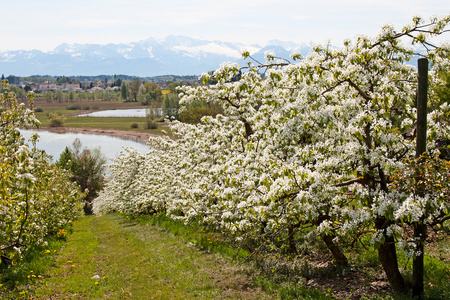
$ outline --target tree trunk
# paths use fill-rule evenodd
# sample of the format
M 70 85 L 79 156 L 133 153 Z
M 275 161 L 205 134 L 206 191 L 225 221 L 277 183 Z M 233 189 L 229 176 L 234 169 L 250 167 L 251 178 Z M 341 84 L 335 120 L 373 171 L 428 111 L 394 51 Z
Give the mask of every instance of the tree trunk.
M 395 292 L 401 294 L 405 294 L 407 291 L 406 285 L 404 279 L 399 270 L 394 237 L 390 236 L 384 235 L 385 240 L 378 249 L 378 253 L 381 264 L 386 274 L 388 280 L 394 291 Z M 386 223 L 387 220 L 383 217 L 378 217 L 375 222 L 376 229 L 385 229 Z
M 288 241 L 291 252 L 291 253 L 296 254 L 298 254 L 297 248 L 294 239 L 294 226 L 292 225 L 291 224 L 288 228 Z
M 416 255 L 413 260 L 413 288 L 412 286 L 413 293 L 413 297 L 417 297 L 422 300 L 424 289 L 424 247 L 426 236 L 426 228 L 422 221 L 414 223 L 414 238 L 419 240 L 418 241 L 416 250 L 421 252 L 420 255 Z
M 331 252 L 335 260 L 337 265 L 340 267 L 348 267 L 348 261 L 346 257 L 342 251 L 340 249 L 333 241 L 333 240 L 335 236 L 331 235 L 325 235 L 322 237 L 327 247 Z
M 404 279 L 399 271 L 397 258 L 394 238 L 385 236 L 385 243 L 381 245 L 378 251 L 379 258 L 383 268 L 387 276 L 389 282 L 395 292 L 401 294 L 406 294 L 407 290 Z

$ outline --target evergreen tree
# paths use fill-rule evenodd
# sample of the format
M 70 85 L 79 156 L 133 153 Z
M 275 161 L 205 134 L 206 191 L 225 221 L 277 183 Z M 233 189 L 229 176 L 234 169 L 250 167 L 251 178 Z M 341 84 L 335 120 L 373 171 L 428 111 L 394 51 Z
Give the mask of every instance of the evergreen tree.
M 91 214 L 91 204 L 94 198 L 97 197 L 99 191 L 103 188 L 105 175 L 105 166 L 106 160 L 99 148 L 91 149 L 83 148 L 81 141 L 78 138 L 74 140 L 71 148 L 66 147 L 64 151 L 61 153 L 60 157 L 56 163 L 56 165 L 71 172 L 72 174 L 71 180 L 79 185 L 83 191 L 88 191 L 85 197 L 85 205 L 84 209 L 86 214 Z
M 126 101 L 128 97 L 128 91 L 127 86 L 125 82 L 122 82 L 120 88 L 121 98 Z

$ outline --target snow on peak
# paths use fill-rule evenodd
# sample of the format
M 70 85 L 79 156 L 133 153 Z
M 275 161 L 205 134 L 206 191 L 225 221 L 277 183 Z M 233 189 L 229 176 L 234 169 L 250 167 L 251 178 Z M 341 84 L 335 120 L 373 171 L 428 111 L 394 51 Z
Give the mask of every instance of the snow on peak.
M 211 54 L 222 55 L 234 58 L 241 58 L 241 53 L 239 49 L 227 47 L 223 45 L 216 42 L 212 42 L 204 45 L 194 46 L 183 46 L 181 45 L 173 47 L 174 49 L 188 53 L 192 56 L 196 57 L 200 56 L 204 54 Z

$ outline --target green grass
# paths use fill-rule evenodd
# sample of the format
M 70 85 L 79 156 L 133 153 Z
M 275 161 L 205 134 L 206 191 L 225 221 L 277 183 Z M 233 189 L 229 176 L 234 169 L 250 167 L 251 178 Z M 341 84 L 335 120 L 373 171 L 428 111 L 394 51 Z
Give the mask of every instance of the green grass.
M 74 232 L 68 237 L 68 241 L 61 251 L 54 267 L 48 270 L 44 279 L 36 284 L 37 288 L 34 292 L 38 299 L 153 299 L 272 299 L 274 295 L 267 295 L 251 285 L 251 280 L 241 271 L 241 267 L 230 263 L 215 255 L 201 251 L 178 238 L 148 223 L 144 224 L 129 220 L 117 215 L 107 215 L 102 217 L 86 217 L 74 226 Z
M 23 254 L 22 261 L 18 264 L 13 265 L 6 268 L 4 263 L 0 269 L 0 299 L 17 299 L 28 296 L 31 289 L 33 289 L 34 285 L 45 279 L 45 274 L 54 262 L 56 255 L 65 243 L 66 241 L 52 237 L 48 241 L 48 245 L 44 247 L 33 247 Z
M 68 117 L 65 122 L 65 127 L 86 128 L 93 128 L 112 129 L 132 131 L 143 132 L 158 134 L 162 134 L 161 130 L 165 129 L 167 130 L 166 124 L 162 123 L 158 123 L 158 129 L 149 130 L 144 128 L 146 121 L 145 117 L 140 118 L 136 117 Z M 139 128 L 131 128 L 131 123 L 137 123 Z
M 205 229 L 194 222 L 186 226 L 163 215 L 145 216 L 135 218 L 112 214 L 99 217 L 85 217 L 73 225 L 73 232 L 67 238 L 67 243 L 53 238 L 45 248 L 35 248 L 26 254 L 21 264 L 1 271 L 0 299 L 18 299 L 22 297 L 33 299 L 224 299 L 333 299 L 331 287 L 324 286 L 323 291 L 305 286 L 306 281 L 299 276 L 282 279 L 281 269 L 267 275 L 245 263 L 251 253 L 242 249 L 233 262 L 231 258 L 238 253 L 220 233 Z M 434 254 L 426 256 L 426 294 L 424 299 L 450 299 L 449 286 L 450 274 L 447 239 L 428 247 Z M 367 253 L 359 253 L 364 259 L 352 262 L 359 271 L 360 276 L 371 278 L 369 284 L 379 275 L 366 273 L 374 266 L 379 264 L 373 250 L 368 249 Z M 411 267 L 409 261 L 400 255 L 399 261 L 407 280 L 410 280 Z M 407 296 L 380 295 L 374 294 L 371 299 L 408 299 Z M 346 282 L 347 278 L 334 273 L 338 281 Z M 327 274 L 315 274 L 323 280 Z M 440 253 L 440 257 L 436 257 L 435 253 Z
M 34 98 L 34 108 L 43 108 L 45 113 L 47 111 L 58 110 L 67 110 L 67 107 L 71 105 L 78 105 L 82 108 L 89 105 L 90 110 L 88 111 L 99 110 L 119 109 L 138 108 L 145 108 L 138 102 L 130 102 L 116 101 L 86 100 L 78 101 L 80 100 L 75 100 L 71 102 L 64 100 L 60 102 L 54 101 L 49 102 L 45 99 L 41 98 Z M 82 113 L 80 112 L 86 112 L 86 110 L 81 110 L 75 111 L 71 110 L 72 114 L 74 112 Z
M 73 232 L 67 238 L 67 242 L 53 239 L 46 248 L 36 248 L 26 254 L 22 264 L 1 272 L 3 286 L 0 290 L 0 299 L 18 299 L 22 297 L 33 299 L 228 299 L 332 299 L 332 289 L 325 286 L 323 291 L 305 286 L 306 281 L 296 277 L 281 279 L 280 269 L 271 274 L 266 274 L 255 269 L 245 262 L 251 253 L 242 249 L 233 262 L 237 252 L 220 233 L 208 230 L 194 223 L 186 226 L 163 215 L 143 216 L 135 218 L 112 214 L 100 217 L 87 216 L 73 225 Z M 448 283 L 450 279 L 450 269 L 448 265 L 448 242 L 433 245 L 434 252 L 441 253 L 441 257 L 427 256 L 425 260 L 427 273 L 426 278 L 426 294 L 424 299 L 450 299 Z M 366 258 L 354 263 L 367 270 L 378 263 L 372 249 L 360 254 Z M 404 257 L 398 257 L 408 281 L 411 269 L 410 262 Z M 372 295 L 372 299 L 407 299 L 407 297 L 388 295 Z M 361 276 L 375 277 L 361 270 Z M 342 282 L 346 279 L 335 274 Z M 320 279 L 327 274 L 318 274 Z
M 425 274 L 424 275 L 424 292 L 425 296 L 424 299 L 428 299 L 439 300 L 450 299 L 450 287 L 447 285 L 450 281 L 450 264 L 444 260 L 448 260 L 449 256 L 444 257 L 436 257 L 429 254 L 442 246 L 447 247 L 443 244 L 435 243 L 432 245 L 427 245 L 425 249 L 429 252 L 424 257 Z M 413 264 L 413 258 L 407 259 L 404 254 L 400 253 L 399 258 L 399 264 L 404 267 L 403 274 L 407 282 L 412 282 Z M 448 239 L 446 239 L 447 243 Z
M 132 117 L 72 117 L 68 116 L 64 123 L 64 127 L 83 128 L 90 128 L 122 130 L 129 131 L 142 132 L 160 135 L 163 135 L 162 129 L 168 132 L 170 131 L 165 123 L 158 123 L 158 129 L 145 129 L 144 126 L 146 122 L 146 118 Z M 42 127 L 50 125 L 46 118 L 46 112 L 43 113 L 36 113 L 36 117 L 40 122 Z M 131 123 L 137 123 L 139 128 L 131 128 Z M 65 114 L 65 111 L 55 111 Z
M 196 224 L 191 224 L 187 226 L 180 222 L 172 219 L 163 214 L 158 214 L 151 216 L 141 216 L 133 220 L 142 224 L 149 224 L 154 225 L 180 238 L 202 250 L 217 253 L 225 257 L 232 258 L 241 262 L 250 256 L 251 253 L 245 249 L 238 250 L 227 243 L 218 232 L 209 231 L 200 225 Z
M 252 253 L 245 249 L 237 249 L 229 244 L 229 241 L 225 239 L 221 234 L 213 230 L 209 230 L 194 222 L 187 226 L 162 214 L 150 216 L 141 216 L 133 220 L 142 224 L 151 224 L 163 229 L 169 233 L 174 235 L 195 246 L 203 251 L 210 253 L 217 253 L 222 256 L 244 265 L 249 266 L 248 261 Z M 326 300 L 334 299 L 329 292 L 323 292 L 317 289 L 305 287 L 301 282 L 295 282 L 287 280 L 275 283 L 274 274 L 267 275 L 262 275 L 259 269 L 246 267 L 253 279 L 253 283 L 269 294 L 275 299 L 311 299 Z
M 236 255 L 236 250 L 220 240 L 216 234 L 202 230 L 195 226 L 185 226 L 181 223 L 160 215 L 135 219 L 114 214 L 100 217 L 85 217 L 75 224 L 73 233 L 68 236 L 66 244 L 57 243 L 55 250 L 60 249 L 56 258 L 53 248 L 47 254 L 44 249 L 34 253 L 36 261 L 43 257 L 47 262 L 39 267 L 32 261 L 23 263 L 22 270 L 15 289 L 9 288 L 9 292 L 0 295 L 2 299 L 17 299 L 22 297 L 32 299 L 214 299 L 331 299 L 331 297 L 315 289 L 309 289 L 299 284 L 277 284 L 266 277 L 256 276 L 252 279 L 252 269 L 246 264 L 238 263 L 250 254 L 245 251 L 240 251 L 237 261 L 232 262 L 230 257 Z M 31 274 L 42 276 L 27 278 Z

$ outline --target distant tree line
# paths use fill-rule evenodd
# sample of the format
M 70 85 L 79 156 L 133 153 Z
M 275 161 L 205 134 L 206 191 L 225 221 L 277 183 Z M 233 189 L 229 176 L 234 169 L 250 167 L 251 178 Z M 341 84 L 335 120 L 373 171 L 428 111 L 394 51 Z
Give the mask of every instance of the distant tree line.
M 63 101 L 71 103 L 85 101 L 114 101 L 139 102 L 144 106 L 148 107 L 152 112 L 148 118 L 148 122 L 154 123 L 155 119 L 162 120 L 167 116 L 173 118 L 178 119 L 184 122 L 195 124 L 199 122 L 203 116 L 214 116 L 223 112 L 216 106 L 205 102 L 199 101 L 184 108 L 183 112 L 179 112 L 180 105 L 177 87 L 184 86 L 194 86 L 201 85 L 197 76 L 193 75 L 184 76 L 172 75 L 168 75 L 149 77 L 139 77 L 119 74 L 114 75 L 80 76 L 47 76 L 35 75 L 27 77 L 21 77 L 21 82 L 27 82 L 23 85 L 11 85 L 10 87 L 16 94 L 18 99 L 25 99 L 28 92 L 33 90 L 32 83 L 38 84 L 51 83 L 61 86 L 68 84 L 79 84 L 82 89 L 89 92 L 64 91 L 60 89 L 45 91 L 36 95 L 36 98 L 43 98 L 48 101 L 63 102 Z M 231 81 L 240 80 L 241 73 L 239 75 Z M 217 82 L 209 82 L 208 85 L 213 85 Z M 99 87 L 101 88 L 93 91 L 94 87 Z
M 63 81 L 60 83 L 73 83 L 71 81 L 81 82 L 90 81 L 99 81 L 116 82 L 118 79 L 126 81 L 130 81 L 137 78 L 143 81 L 150 81 L 158 83 L 162 83 L 176 81 L 181 81 L 194 82 L 198 81 L 198 75 L 168 75 L 145 77 L 138 77 L 129 75 L 119 74 L 115 74 L 113 75 L 107 75 L 85 76 L 61 76 L 39 75 L 34 75 L 30 76 L 20 77 L 21 81 L 30 81 L 38 83 L 54 82 L 58 80 Z M 4 73 L 2 79 L 6 79 Z

